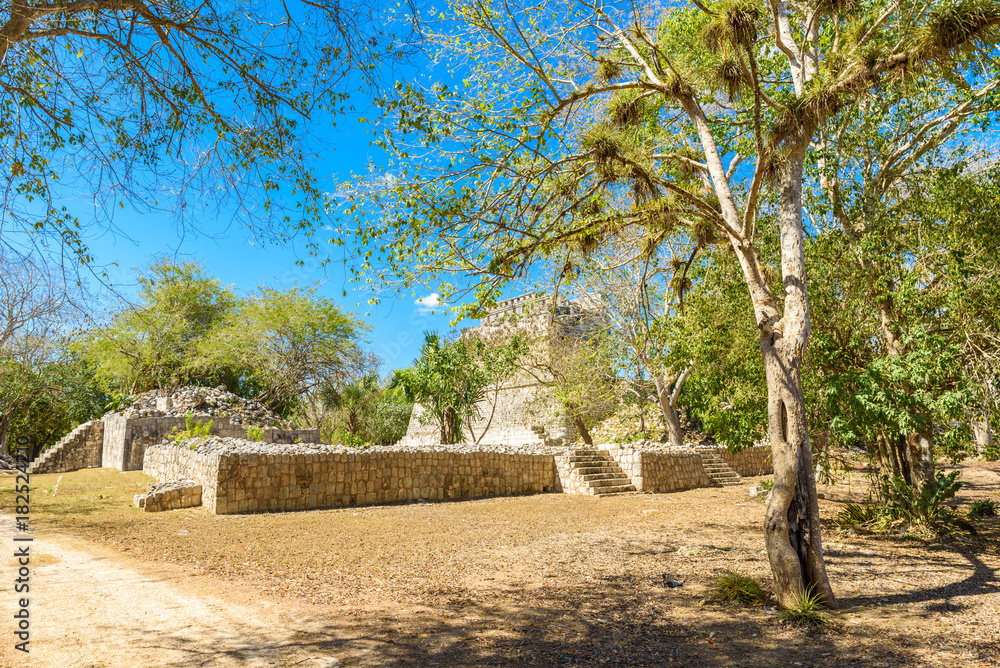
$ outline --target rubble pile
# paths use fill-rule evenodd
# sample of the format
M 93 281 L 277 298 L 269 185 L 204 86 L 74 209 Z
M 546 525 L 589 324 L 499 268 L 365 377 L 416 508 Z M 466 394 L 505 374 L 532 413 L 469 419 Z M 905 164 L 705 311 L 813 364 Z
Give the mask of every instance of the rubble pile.
M 160 417 L 184 417 L 189 413 L 194 417 L 204 416 L 211 417 L 229 417 L 234 424 L 277 427 L 284 429 L 291 428 L 291 424 L 256 401 L 245 399 L 226 390 L 225 385 L 214 388 L 194 386 L 185 386 L 176 389 L 169 397 L 170 402 L 162 402 L 167 397 L 164 390 L 152 390 L 138 395 L 133 403 L 122 411 L 122 415 L 127 418 Z

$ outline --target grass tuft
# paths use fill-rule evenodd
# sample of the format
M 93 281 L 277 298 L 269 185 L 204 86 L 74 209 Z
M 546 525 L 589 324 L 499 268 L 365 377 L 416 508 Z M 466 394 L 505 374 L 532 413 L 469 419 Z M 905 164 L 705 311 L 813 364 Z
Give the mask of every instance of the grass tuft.
M 794 604 L 780 613 L 783 619 L 797 626 L 819 628 L 830 624 L 830 618 L 822 611 L 824 607 L 821 595 L 810 587 L 810 589 L 797 595 Z
M 763 605 L 769 595 L 758 579 L 731 569 L 725 571 L 714 579 L 710 589 L 712 598 L 727 602 L 745 605 Z

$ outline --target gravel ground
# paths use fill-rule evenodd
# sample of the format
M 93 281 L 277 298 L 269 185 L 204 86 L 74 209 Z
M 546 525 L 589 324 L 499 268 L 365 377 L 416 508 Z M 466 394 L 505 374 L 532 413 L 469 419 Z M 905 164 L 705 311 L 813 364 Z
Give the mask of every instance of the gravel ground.
M 921 540 L 837 532 L 828 524 L 824 535 L 830 577 L 841 604 L 826 630 L 808 631 L 787 625 L 772 610 L 718 606 L 706 601 L 709 580 L 723 569 L 736 568 L 770 582 L 761 529 L 764 503 L 747 497 L 747 486 L 703 489 L 664 495 L 633 494 L 604 499 L 556 494 L 462 502 L 415 504 L 279 514 L 212 516 L 198 508 L 147 515 L 129 507 L 132 494 L 143 490 L 149 479 L 138 473 L 90 470 L 59 476 L 33 476 L 33 519 L 41 534 L 76 536 L 122 568 L 169 568 L 176 587 L 197 581 L 201 594 L 234 603 L 259 601 L 259 617 L 274 609 L 273 634 L 265 634 L 270 665 L 307 665 L 422 666 L 997 666 L 1000 661 L 1000 518 L 979 522 L 980 535 L 970 542 Z M 961 466 L 967 485 L 956 500 L 960 507 L 983 497 L 1000 501 L 1000 464 L 972 463 Z M 865 498 L 864 475 L 856 474 L 839 485 L 821 487 L 823 517 L 832 518 L 846 500 Z M 182 642 L 204 641 L 205 665 L 255 665 L 222 662 L 209 650 L 219 630 L 200 620 Z M 147 634 L 136 639 L 137 648 L 151 643 L 167 656 L 182 641 L 169 634 L 151 640 Z M 235 607 L 218 615 L 220 626 L 243 613 Z M 666 587 L 665 576 L 685 582 L 681 588 Z M 93 666 L 120 665 L 107 658 Z M 88 630 L 76 627 L 86 646 Z M 80 590 L 82 601 L 97 595 Z

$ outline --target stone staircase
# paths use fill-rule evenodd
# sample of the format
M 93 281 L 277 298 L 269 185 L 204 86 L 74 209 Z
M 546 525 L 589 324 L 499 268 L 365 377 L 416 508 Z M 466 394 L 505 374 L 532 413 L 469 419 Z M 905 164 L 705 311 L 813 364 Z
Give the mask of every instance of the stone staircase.
M 715 485 L 724 486 L 728 486 L 739 485 L 741 481 L 740 475 L 729 466 L 722 457 L 715 453 L 701 448 L 696 449 L 701 458 L 703 466 L 711 483 Z
M 564 492 L 602 496 L 637 491 L 631 480 L 626 475 L 606 450 L 599 450 L 591 448 L 573 450 L 563 457 L 560 468 L 565 477 Z
M 95 453 L 91 453 L 84 451 L 89 433 L 97 421 L 92 421 L 78 425 L 55 444 L 48 448 L 38 457 L 30 463 L 28 472 L 37 474 L 63 472 L 89 466 L 100 466 L 99 453 L 97 462 L 93 461 Z

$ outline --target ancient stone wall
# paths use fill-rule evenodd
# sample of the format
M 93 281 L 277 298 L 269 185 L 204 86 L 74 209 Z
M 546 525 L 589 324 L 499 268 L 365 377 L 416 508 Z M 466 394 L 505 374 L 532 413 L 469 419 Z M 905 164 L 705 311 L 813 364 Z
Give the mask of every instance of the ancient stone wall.
M 626 444 L 607 444 L 599 447 L 606 450 L 631 479 L 637 490 L 655 493 L 664 493 L 706 486 L 710 484 L 700 456 L 692 452 L 675 452 L 651 450 Z
M 731 453 L 725 448 L 718 448 L 711 451 L 717 454 L 735 471 L 741 476 L 755 476 L 773 474 L 773 464 L 771 460 L 770 447 L 762 445 L 747 448 L 736 453 Z
M 102 466 L 124 470 L 143 470 L 144 453 L 150 446 L 165 442 L 174 431 L 186 429 L 186 418 L 166 416 L 162 417 L 127 418 L 116 414 L 105 418 L 106 423 Z M 263 429 L 264 435 L 262 442 L 272 443 L 319 442 L 319 429 L 281 429 L 268 427 Z M 205 424 L 211 422 L 211 434 L 224 437 L 246 438 L 246 429 L 243 425 L 233 424 L 229 417 L 215 417 L 197 416 L 196 421 Z
M 165 441 L 174 429 L 185 429 L 185 419 L 178 417 L 127 418 L 118 414 L 105 417 L 105 430 L 103 448 L 102 466 L 116 468 L 123 471 L 142 470 L 145 451 L 150 446 Z M 223 418 L 219 422 L 225 421 L 225 427 L 228 427 L 228 420 Z M 216 428 L 224 428 L 221 423 Z
M 418 499 L 438 500 L 520 495 L 551 491 L 554 478 L 552 456 L 520 455 L 481 452 L 467 453 L 439 451 L 375 450 L 352 453 L 322 453 L 289 455 L 259 454 L 224 454 L 219 463 L 219 482 L 216 492 L 215 513 L 222 514 L 274 510 L 291 510 L 386 503 Z
M 202 504 L 213 510 L 219 474 L 219 454 L 205 454 L 194 451 L 188 447 L 165 443 L 152 446 L 146 449 L 143 467 L 144 473 L 160 481 L 167 481 L 184 478 L 191 479 L 202 486 Z
M 262 447 L 252 451 L 206 455 L 181 446 L 163 444 L 148 449 L 144 472 L 159 479 L 190 478 L 202 484 L 203 504 L 217 514 L 306 509 L 388 503 L 418 499 L 437 500 L 532 494 L 553 491 L 555 474 L 553 456 L 483 452 L 464 452 L 383 448 L 357 451 L 332 446 L 310 447 Z
M 67 472 L 84 468 L 101 466 L 104 423 L 100 419 L 80 424 L 58 442 L 47 449 L 31 464 L 30 472 L 39 474 Z

